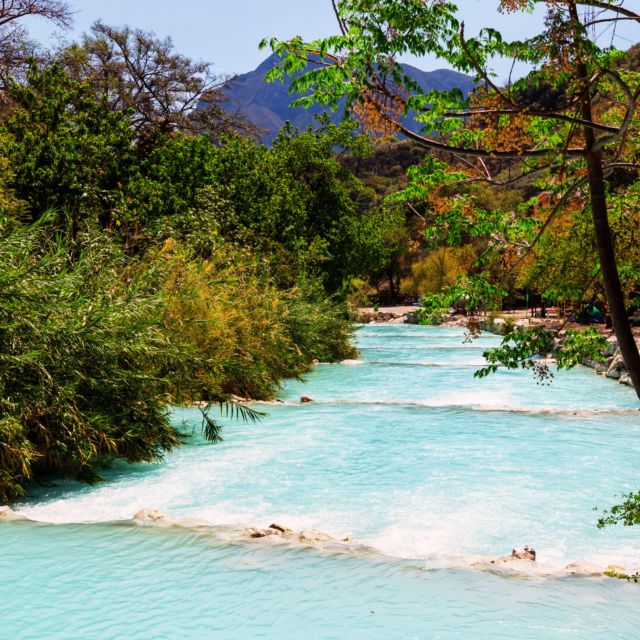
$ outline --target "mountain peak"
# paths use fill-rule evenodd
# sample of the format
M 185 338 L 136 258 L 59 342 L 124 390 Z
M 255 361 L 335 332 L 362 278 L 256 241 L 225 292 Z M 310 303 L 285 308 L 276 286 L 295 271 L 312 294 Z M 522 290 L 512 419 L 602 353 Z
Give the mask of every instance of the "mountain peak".
M 261 63 L 258 66 L 253 72 L 248 72 L 251 74 L 266 74 L 270 70 L 276 65 L 280 58 L 278 53 L 275 52 L 271 54 Z M 249 75 L 248 73 L 243 75 Z
M 313 107 L 309 109 L 289 106 L 294 97 L 289 92 L 291 81 L 286 78 L 284 82 L 266 83 L 265 76 L 271 70 L 280 58 L 276 52 L 269 56 L 253 71 L 238 76 L 227 85 L 225 92 L 228 100 L 227 105 L 229 110 L 235 112 L 239 110 L 253 123 L 264 129 L 267 133 L 264 137 L 265 143 L 270 144 L 287 120 L 295 127 L 303 129 L 315 123 L 314 116 L 322 111 L 322 107 Z M 471 77 L 458 72 L 446 69 L 439 69 L 431 71 L 424 71 L 407 64 L 402 65 L 408 75 L 416 81 L 426 93 L 431 90 L 450 90 L 458 87 L 465 95 L 472 90 L 474 83 Z M 408 127 L 418 131 L 419 125 L 409 117 L 406 123 Z M 341 121 L 342 113 L 330 113 L 332 122 Z

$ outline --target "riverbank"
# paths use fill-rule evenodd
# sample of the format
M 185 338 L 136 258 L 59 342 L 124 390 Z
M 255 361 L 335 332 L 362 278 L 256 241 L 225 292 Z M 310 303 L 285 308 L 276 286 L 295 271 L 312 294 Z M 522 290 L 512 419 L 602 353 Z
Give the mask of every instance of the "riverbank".
M 602 325 L 582 325 L 577 323 L 565 322 L 560 319 L 548 318 L 547 319 L 522 317 L 515 321 L 509 315 L 496 315 L 477 319 L 481 330 L 504 336 L 508 330 L 514 329 L 519 332 L 524 333 L 533 327 L 542 326 L 549 330 L 557 333 L 560 340 L 567 331 L 574 330 L 583 330 L 596 328 L 606 340 L 607 346 L 602 352 L 602 360 L 587 358 L 582 361 L 582 365 L 592 369 L 597 373 L 626 386 L 632 387 L 633 383 L 627 372 L 625 364 L 616 339 L 611 330 L 607 329 Z M 636 329 L 634 333 L 637 343 L 640 349 L 640 332 Z
M 378 307 L 368 307 L 358 308 L 355 314 L 355 321 L 364 324 L 374 323 L 411 324 L 419 324 L 419 307 L 406 305 L 404 306 Z

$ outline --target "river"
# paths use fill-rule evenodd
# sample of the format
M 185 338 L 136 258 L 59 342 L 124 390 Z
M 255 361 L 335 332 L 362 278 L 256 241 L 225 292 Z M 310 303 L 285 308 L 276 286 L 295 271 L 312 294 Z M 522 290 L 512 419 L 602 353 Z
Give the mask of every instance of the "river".
M 499 342 L 489 333 L 469 343 L 458 328 L 367 325 L 356 334 L 362 359 L 335 365 L 319 365 L 305 382 L 288 381 L 281 394 L 282 404 L 259 407 L 269 413 L 258 425 L 225 422 L 224 443 L 210 446 L 197 435 L 198 411 L 176 410 L 173 419 L 195 434 L 188 444 L 157 465 L 117 466 L 105 473 L 106 483 L 89 488 L 70 481 L 39 489 L 16 509 L 32 521 L 0 524 L 0 637 L 32 639 L 201 638 L 405 638 L 476 639 L 631 638 L 640 624 L 639 586 L 622 581 L 566 575 L 565 566 L 576 561 L 640 567 L 640 539 L 635 528 L 596 529 L 597 507 L 609 507 L 621 492 L 639 489 L 640 417 L 634 392 L 583 368 L 558 373 L 550 386 L 539 386 L 527 372 L 501 371 L 485 380 L 473 379 L 484 349 Z M 297 530 L 312 528 L 360 542 L 364 546 L 312 548 L 261 541 L 231 542 L 208 527 L 157 527 L 132 524 L 131 517 L 144 507 L 154 507 L 176 518 L 196 518 L 215 524 L 266 526 L 275 521 Z M 538 561 L 528 570 L 493 570 L 487 561 L 526 544 L 536 548 Z M 299 404 L 302 393 L 315 399 L 312 404 Z

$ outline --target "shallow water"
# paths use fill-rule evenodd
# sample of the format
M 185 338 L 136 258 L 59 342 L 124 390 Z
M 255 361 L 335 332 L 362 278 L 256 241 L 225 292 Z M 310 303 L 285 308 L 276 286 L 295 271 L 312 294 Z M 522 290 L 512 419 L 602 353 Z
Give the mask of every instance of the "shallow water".
M 485 348 L 499 341 L 489 334 L 467 345 L 459 329 L 368 325 L 357 334 L 362 360 L 317 367 L 305 383 L 289 382 L 281 395 L 284 405 L 263 407 L 270 415 L 258 425 L 227 424 L 223 445 L 205 444 L 198 436 L 160 465 L 118 466 L 106 474 L 108 482 L 94 488 L 68 483 L 39 491 L 18 509 L 29 518 L 58 524 L 8 523 L 0 526 L 0 638 L 236 638 L 278 636 L 297 638 L 597 638 L 634 637 L 640 617 L 638 586 L 611 580 L 498 576 L 465 568 L 483 556 L 508 554 L 512 547 L 528 544 L 537 549 L 539 563 L 551 570 L 577 560 L 640 566 L 640 541 L 635 529 L 596 530 L 594 506 L 608 507 L 620 492 L 637 489 L 640 419 L 633 390 L 599 377 L 587 368 L 557 375 L 551 387 L 539 387 L 527 373 L 502 371 L 485 381 L 472 378 Z M 176 518 L 195 516 L 216 524 L 268 525 L 275 521 L 295 529 L 314 528 L 342 537 L 351 536 L 379 551 L 381 555 L 337 554 L 326 551 L 273 546 L 260 541 L 229 546 L 205 530 L 166 530 L 113 522 L 129 519 L 142 507 L 156 507 Z M 197 423 L 197 411 L 187 410 L 174 414 L 189 430 Z M 313 405 L 298 404 L 302 392 L 315 398 Z
M 129 640 L 227 638 L 313 638 L 491 640 L 523 638 L 528 640 L 634 638 L 637 631 L 638 586 L 624 582 L 576 579 L 512 580 L 493 575 L 459 570 L 425 572 L 417 562 L 324 555 L 301 549 L 278 549 L 259 542 L 228 546 L 197 532 L 110 525 L 61 525 L 57 527 L 19 523 L 2 525 L 1 582 L 7 587 L 0 602 L 1 638 L 61 640 L 125 639 Z

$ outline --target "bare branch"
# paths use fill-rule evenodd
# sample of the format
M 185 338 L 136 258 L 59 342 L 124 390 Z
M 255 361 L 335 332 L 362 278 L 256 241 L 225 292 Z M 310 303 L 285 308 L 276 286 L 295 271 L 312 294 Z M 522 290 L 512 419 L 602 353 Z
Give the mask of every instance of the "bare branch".
M 476 59 L 472 52 L 470 50 L 467 44 L 464 33 L 465 28 L 464 21 L 461 25 L 460 35 L 461 47 L 478 73 L 503 101 L 516 107 L 518 106 L 511 98 L 509 95 L 505 95 L 499 87 L 494 83 L 489 74 Z
M 600 9 L 610 11 L 634 21 L 640 21 L 640 15 L 619 5 L 615 5 L 601 0 L 577 0 L 576 4 L 584 6 L 589 6 Z
M 521 181 L 541 173 L 555 170 L 561 167 L 563 163 L 558 164 L 547 164 L 528 171 L 523 172 L 515 177 L 504 180 L 497 180 L 488 176 L 486 177 L 482 176 L 474 178 L 469 178 L 461 182 L 462 184 L 471 183 L 485 183 L 493 186 L 500 187 L 511 186 L 516 184 Z
M 640 172 L 640 165 L 630 162 L 611 162 L 613 163 L 608 163 L 602 166 L 606 170 L 619 168 L 635 170 Z
M 584 23 L 585 28 L 589 28 L 599 24 L 608 23 L 616 23 L 624 21 L 636 21 L 638 18 L 624 17 L 616 16 L 616 17 L 596 19 L 588 22 Z
M 338 23 L 341 32 L 343 36 L 347 36 L 347 30 L 344 22 L 341 17 L 335 0 L 331 0 L 334 13 Z
M 603 69 L 603 74 L 608 75 L 612 77 L 626 97 L 627 109 L 623 122 L 618 131 L 609 135 L 598 139 L 593 147 L 593 151 L 601 151 L 606 145 L 616 141 L 625 136 L 632 123 L 636 110 L 636 102 L 640 93 L 639 87 L 634 94 L 629 87 L 616 72 L 610 69 Z
M 0 0 L 0 91 L 5 91 L 10 77 L 14 79 L 24 77 L 27 64 L 30 59 L 40 59 L 42 56 L 36 44 L 29 39 L 29 35 L 24 18 L 39 17 L 49 20 L 59 27 L 68 28 L 71 24 L 72 13 L 67 2 L 60 0 Z M 6 96 L 0 96 L 2 102 L 6 101 Z
M 72 13 L 67 2 L 60 0 L 0 0 L 0 27 L 29 16 L 37 16 L 42 17 L 51 21 L 58 26 L 66 28 L 71 27 L 72 17 Z
M 423 221 L 426 222 L 426 218 L 419 213 L 411 203 L 407 202 L 406 203 L 408 207 L 412 212 L 415 215 Z

